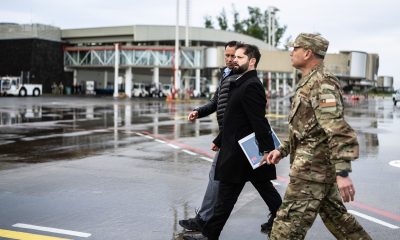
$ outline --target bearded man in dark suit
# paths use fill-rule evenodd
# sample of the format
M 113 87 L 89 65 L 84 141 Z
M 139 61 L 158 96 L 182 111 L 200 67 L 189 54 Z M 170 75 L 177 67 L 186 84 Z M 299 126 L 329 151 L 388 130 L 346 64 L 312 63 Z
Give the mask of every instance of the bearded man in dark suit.
M 214 214 L 209 221 L 206 222 L 201 235 L 185 236 L 184 239 L 203 239 L 217 240 L 246 182 L 250 181 L 259 193 L 269 208 L 271 215 L 271 227 L 277 211 L 281 204 L 282 200 L 279 194 L 274 187 L 270 180 L 276 179 L 276 173 L 275 166 L 265 164 L 253 170 L 238 142 L 242 138 L 254 132 L 258 143 L 259 151 L 264 154 L 264 158 L 266 159 L 270 151 L 274 150 L 274 143 L 272 138 L 270 126 L 265 116 L 266 112 L 266 97 L 264 88 L 260 80 L 257 75 L 256 67 L 261 57 L 259 50 L 256 46 L 247 44 L 241 44 L 236 48 L 234 64 L 235 62 L 234 73 L 240 76 L 233 80 L 230 85 L 230 94 L 223 118 L 223 129 L 213 142 L 220 150 L 216 166 L 215 179 L 220 181 L 217 203 L 214 210 Z

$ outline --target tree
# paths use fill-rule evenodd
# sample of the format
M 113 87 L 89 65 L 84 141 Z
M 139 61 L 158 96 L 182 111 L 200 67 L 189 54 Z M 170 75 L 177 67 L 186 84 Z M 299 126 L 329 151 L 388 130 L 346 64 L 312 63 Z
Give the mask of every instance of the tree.
M 205 16 L 204 18 L 204 22 L 205 28 L 209 28 L 213 29 L 214 28 L 212 18 L 211 16 Z
M 221 30 L 226 30 L 228 29 L 228 25 L 227 20 L 225 9 L 223 8 L 219 16 L 217 16 L 218 23 Z
M 287 27 L 286 25 L 280 26 L 279 22 L 274 13 L 270 12 L 268 9 L 262 12 L 260 8 L 256 7 L 248 7 L 248 12 L 249 18 L 241 20 L 238 12 L 232 4 L 233 23 L 232 26 L 232 31 L 248 35 L 264 41 L 269 42 L 268 35 L 269 37 L 269 20 L 274 19 L 272 23 L 274 27 L 275 31 L 275 38 L 273 42 L 275 47 L 279 44 L 281 39 L 286 31 Z M 223 8 L 220 15 L 216 17 L 219 24 L 220 30 L 230 30 L 228 27 L 228 23 L 225 11 Z M 210 23 L 212 27 L 212 18 L 209 16 L 207 16 L 205 26 L 206 28 L 210 28 Z M 270 14 L 274 14 L 273 18 L 270 17 Z
M 233 16 L 234 20 L 233 27 L 233 31 L 239 33 L 244 33 L 243 25 L 240 20 L 239 14 L 236 10 L 234 6 L 235 5 L 232 5 L 233 11 Z
M 265 29 L 263 29 L 263 20 L 262 22 L 263 17 L 261 13 L 259 8 L 255 7 L 248 7 L 249 17 L 248 19 L 243 20 L 243 23 L 245 27 L 244 35 L 245 34 L 265 41 Z

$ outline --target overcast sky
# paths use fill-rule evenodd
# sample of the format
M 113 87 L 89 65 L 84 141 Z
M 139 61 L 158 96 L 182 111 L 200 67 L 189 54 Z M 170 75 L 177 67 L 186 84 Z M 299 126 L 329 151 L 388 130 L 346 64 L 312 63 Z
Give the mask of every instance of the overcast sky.
M 330 41 L 329 53 L 336 53 L 342 50 L 355 50 L 379 54 L 380 60 L 379 75 L 393 76 L 396 88 L 400 88 L 400 0 L 304 0 L 300 1 L 288 0 L 244 0 L 240 1 L 228 0 L 190 0 L 190 26 L 204 27 L 204 16 L 208 15 L 214 17 L 218 15 L 224 7 L 230 19 L 233 3 L 242 18 L 247 16 L 247 6 L 258 7 L 262 10 L 266 10 L 270 5 L 280 9 L 277 14 L 280 23 L 288 26 L 284 39 L 290 36 L 294 37 L 301 32 L 319 32 Z M 47 0 L 1 0 L 0 15 L 0 22 L 31 23 L 40 23 L 53 25 L 62 28 L 81 28 L 103 26 L 133 25 L 140 24 L 175 25 L 176 0 Z M 180 24 L 185 25 L 185 11 L 186 0 L 180 0 Z

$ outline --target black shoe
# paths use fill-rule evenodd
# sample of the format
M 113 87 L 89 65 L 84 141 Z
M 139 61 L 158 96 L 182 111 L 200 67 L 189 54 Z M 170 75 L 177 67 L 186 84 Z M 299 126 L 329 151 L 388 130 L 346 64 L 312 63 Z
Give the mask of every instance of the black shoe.
M 202 220 L 198 214 L 197 214 L 195 218 L 190 218 L 186 220 L 179 220 L 179 225 L 184 228 L 191 231 L 202 231 L 202 229 L 205 223 L 206 222 Z
M 183 240 L 208 240 L 208 238 L 201 234 L 201 233 L 199 234 L 185 235 L 183 236 Z
M 275 216 L 271 216 L 271 214 L 267 222 L 261 225 L 261 232 L 268 235 L 269 236 L 270 236 L 272 229 L 273 223 Z

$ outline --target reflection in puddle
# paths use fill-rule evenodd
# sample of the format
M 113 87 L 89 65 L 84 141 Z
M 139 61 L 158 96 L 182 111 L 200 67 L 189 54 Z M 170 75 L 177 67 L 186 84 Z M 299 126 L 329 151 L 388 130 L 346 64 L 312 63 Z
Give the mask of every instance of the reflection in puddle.
M 115 100 L 111 98 L 61 98 L 54 102 L 49 101 L 45 98 L 14 98 L 8 103 L 4 103 L 0 109 L 0 162 L 42 162 L 65 159 L 75 159 L 95 154 L 99 154 L 103 151 L 130 144 L 134 144 L 144 140 L 134 135 L 134 132 L 148 132 L 161 135 L 168 139 L 176 140 L 180 138 L 208 135 L 217 135 L 218 127 L 215 114 L 191 123 L 186 120 L 187 115 L 194 107 L 203 105 L 207 101 L 199 101 L 195 103 L 168 103 L 163 101 L 149 100 Z M 372 100 L 347 105 L 346 114 L 350 123 L 358 132 L 362 154 L 371 155 L 377 154 L 379 147 L 379 134 L 391 128 L 394 120 L 398 121 L 400 117 L 400 109 L 394 108 L 390 101 Z M 291 106 L 286 98 L 285 100 L 269 100 L 267 110 L 269 121 L 271 125 L 280 138 L 284 139 L 287 135 L 288 129 L 287 116 Z M 29 100 L 30 104 L 25 103 Z
M 360 155 L 368 157 L 369 156 L 373 157 L 377 155 L 378 153 L 379 147 L 378 149 L 379 143 L 378 136 L 377 134 L 369 133 L 359 133 L 358 136 L 357 136 L 360 147 Z
M 98 154 L 107 150 L 143 142 L 143 139 L 134 134 L 135 131 L 146 131 L 164 135 L 174 139 L 183 136 L 189 136 L 207 134 L 211 133 L 210 128 L 197 131 L 193 130 L 193 125 L 197 125 L 196 129 L 200 129 L 200 121 L 195 124 L 188 124 L 184 119 L 188 111 L 193 108 L 184 104 L 168 104 L 162 101 L 146 102 L 122 101 L 114 101 L 114 99 L 101 99 L 102 103 L 97 103 L 95 99 L 84 99 L 78 103 L 68 101 L 71 99 L 61 99 L 66 102 L 59 101 L 47 103 L 45 99 L 34 99 L 35 104 L 27 105 L 24 98 L 14 98 L 13 104 L 8 104 L 6 108 L 0 108 L 0 156 L 1 162 L 0 169 L 8 168 L 10 163 L 31 163 L 80 158 L 91 155 Z

